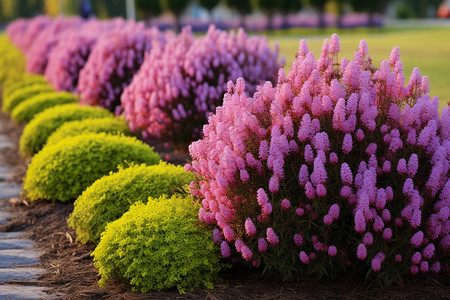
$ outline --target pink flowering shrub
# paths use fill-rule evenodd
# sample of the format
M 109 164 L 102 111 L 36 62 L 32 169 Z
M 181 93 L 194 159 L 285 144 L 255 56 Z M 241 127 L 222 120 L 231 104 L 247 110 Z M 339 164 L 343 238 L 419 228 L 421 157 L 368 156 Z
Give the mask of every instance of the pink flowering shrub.
M 7 33 L 10 38 L 13 42 L 23 53 L 27 53 L 32 46 L 37 36 L 49 26 L 53 24 L 53 20 L 46 16 L 41 15 L 30 19 L 19 19 L 13 22 L 9 25 L 7 29 Z
M 53 48 L 57 45 L 61 38 L 67 35 L 70 31 L 79 29 L 82 25 L 82 19 L 78 17 L 58 17 L 49 25 L 44 29 L 33 36 L 33 41 L 26 54 L 27 61 L 26 66 L 26 70 L 31 73 L 44 74 L 48 62 L 49 56 Z
M 23 50 L 24 46 L 23 45 L 23 38 L 29 25 L 30 21 L 29 19 L 21 18 L 19 18 L 9 23 L 7 27 L 6 28 L 6 33 L 15 46 L 16 46 L 20 49 Z
M 271 50 L 265 38 L 261 37 L 247 37 L 243 30 L 228 33 L 211 26 L 205 36 L 198 38 L 194 37 L 189 27 L 184 28 L 181 34 L 175 39 L 169 42 L 165 48 L 157 47 L 147 56 L 141 69 L 123 94 L 121 99 L 125 117 L 133 131 L 141 131 L 144 137 L 148 136 L 170 142 L 185 149 L 189 143 L 201 136 L 201 128 L 207 121 L 208 114 L 214 111 L 216 107 L 221 105 L 227 82 L 242 77 L 246 79 L 249 93 L 254 92 L 262 80 L 271 80 L 275 78 L 279 65 L 277 61 L 277 53 Z
M 78 90 L 83 104 L 96 105 L 107 108 L 112 111 L 120 112 L 120 96 L 126 86 L 130 83 L 133 76 L 139 69 L 143 62 L 145 53 L 150 51 L 155 43 L 159 44 L 164 42 L 164 35 L 155 28 L 146 30 L 143 23 L 128 22 L 125 26 L 117 30 L 113 31 L 108 35 L 100 38 L 94 48 L 79 76 Z
M 203 128 L 204 138 L 191 144 L 189 150 L 194 161 L 185 167 L 199 176 L 199 180 L 191 184 L 191 192 L 201 199 L 200 219 L 209 224 L 217 224 L 213 239 L 221 248 L 224 257 L 241 257 L 245 261 L 280 274 L 286 279 L 306 275 L 333 276 L 342 271 L 351 270 L 366 273 L 365 279 L 372 284 L 386 285 L 406 274 L 448 272 L 450 248 L 450 222 L 449 217 L 450 195 L 449 163 L 450 153 L 450 107 L 445 107 L 439 117 L 437 97 L 430 98 L 428 78 L 415 69 L 406 85 L 398 47 L 394 48 L 388 60 L 383 61 L 379 69 L 373 67 L 366 42 L 362 40 L 352 60 L 337 60 L 340 48 L 338 35 L 333 35 L 330 41 L 326 39 L 317 61 L 303 39 L 289 75 L 280 70 L 276 87 L 269 82 L 262 84 L 252 98 L 245 95 L 245 81 L 240 78 L 234 86 L 230 81 L 223 103 L 209 119 L 209 123 Z
M 45 72 L 45 76 L 49 83 L 58 91 L 65 91 L 76 92 L 79 78 L 79 73 L 87 61 L 92 49 L 100 37 L 125 25 L 124 19 L 114 19 L 110 21 L 99 21 L 94 19 L 84 23 L 81 29 L 76 31 L 72 31 L 65 33 L 59 38 L 57 43 L 49 55 L 48 62 Z

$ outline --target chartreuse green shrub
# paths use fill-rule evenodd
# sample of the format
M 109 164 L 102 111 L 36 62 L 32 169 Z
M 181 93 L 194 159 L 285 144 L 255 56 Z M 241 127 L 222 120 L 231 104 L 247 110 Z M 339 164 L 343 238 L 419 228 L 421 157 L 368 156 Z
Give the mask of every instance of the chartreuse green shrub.
M 42 199 L 65 202 L 77 198 L 88 187 L 97 180 L 113 171 L 117 171 L 118 165 L 126 163 L 144 163 L 150 165 L 156 164 L 160 159 L 159 155 L 149 146 L 133 137 L 117 136 L 101 133 L 82 135 L 65 140 L 58 144 L 46 147 L 32 158 L 28 168 L 24 184 L 24 190 L 31 201 Z
M 24 73 L 19 77 L 6 80 L 3 85 L 3 99 L 7 97 L 12 94 L 12 93 L 25 87 L 37 84 L 48 85 L 48 83 L 44 76 L 36 74 L 26 73 Z
M 20 139 L 20 152 L 25 156 L 31 156 L 38 152 L 45 144 L 49 136 L 64 123 L 76 120 L 80 120 L 94 118 L 101 118 L 110 117 L 114 116 L 108 110 L 96 107 L 86 106 L 81 106 L 77 104 L 67 104 L 49 108 L 38 114 L 24 127 L 23 133 Z
M 122 134 L 129 135 L 130 133 L 128 126 L 124 119 L 119 117 L 108 117 L 106 118 L 90 119 L 86 119 L 77 121 L 73 121 L 65 123 L 52 133 L 47 140 L 46 145 L 52 145 L 57 143 L 66 138 L 75 136 L 87 133 L 98 133 L 103 132 L 111 134 Z
M 14 45 L 6 34 L 1 34 L 0 37 L 0 84 L 2 84 L 6 81 L 17 78 L 20 78 L 25 71 L 25 57 L 23 53 Z
M 98 243 L 101 235 L 107 224 L 121 217 L 130 207 L 134 203 L 140 201 L 146 203 L 149 197 L 158 197 L 164 194 L 171 195 L 178 189 L 196 179 L 192 174 L 187 172 L 180 166 L 176 166 L 162 162 L 158 165 L 151 166 L 141 165 L 137 165 L 124 169 L 119 168 L 118 173 L 113 173 L 98 180 L 91 186 L 85 190 L 75 202 L 74 210 L 68 221 L 69 225 L 76 230 L 77 236 L 77 240 L 83 243 L 89 242 Z
M 14 91 L 3 99 L 3 108 L 2 106 L 3 111 L 11 113 L 14 108 L 22 102 L 34 96 L 39 94 L 46 93 L 54 91 L 54 88 L 49 85 L 45 83 L 38 83 L 36 84 L 30 85 Z
M 73 93 L 65 92 L 50 92 L 48 93 L 38 94 L 32 97 L 27 99 L 19 104 L 12 110 L 11 117 L 13 120 L 20 121 L 29 121 L 34 118 L 35 115 L 43 111 L 48 108 L 56 106 L 75 102 L 78 100 Z
M 97 247 L 93 253 L 95 266 L 99 269 L 101 277 L 99 285 L 105 287 L 109 278 L 115 276 L 132 284 L 133 290 L 145 292 L 152 290 L 159 290 L 177 288 L 180 293 L 203 286 L 213 288 L 213 282 L 217 277 L 217 273 L 222 267 L 219 262 L 219 254 L 213 241 L 210 228 L 199 225 L 198 212 L 200 205 L 194 202 L 192 196 L 184 196 L 176 194 L 171 197 L 164 195 L 159 198 L 150 198 L 147 204 L 139 203 L 134 204 L 120 219 L 108 224 Z

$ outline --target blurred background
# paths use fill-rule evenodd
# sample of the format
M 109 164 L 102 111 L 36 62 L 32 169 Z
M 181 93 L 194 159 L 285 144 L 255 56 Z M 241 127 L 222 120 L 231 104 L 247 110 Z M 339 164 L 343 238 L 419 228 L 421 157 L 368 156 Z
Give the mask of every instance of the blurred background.
M 218 28 L 227 29 L 241 26 L 248 30 L 254 31 L 265 30 L 269 31 L 293 28 L 318 28 L 323 29 L 328 27 L 345 28 L 388 26 L 403 21 L 418 19 L 439 22 L 438 18 L 443 19 L 450 18 L 450 0 L 444 0 L 0 0 L 0 26 L 4 27 L 8 21 L 22 17 L 30 17 L 40 14 L 45 14 L 50 16 L 79 14 L 85 17 L 94 16 L 101 19 L 115 17 L 134 18 L 145 21 L 149 25 L 156 25 L 162 29 L 171 28 L 178 28 L 184 25 L 191 25 L 194 31 L 205 31 L 210 23 L 214 23 Z
M 211 23 L 221 29 L 229 29 L 241 26 L 251 34 L 266 35 L 271 45 L 280 45 L 280 54 L 286 58 L 285 67 L 288 70 L 297 52 L 300 39 L 305 38 L 308 42 L 309 47 L 317 56 L 320 52 L 323 40 L 335 32 L 340 35 L 342 55 L 351 59 L 361 39 L 365 39 L 369 45 L 369 50 L 375 66 L 388 57 L 394 45 L 400 47 L 406 77 L 416 66 L 420 68 L 421 74 L 429 76 L 431 87 L 431 96 L 439 96 L 441 110 L 450 100 L 450 37 L 450 0 L 0 0 L 0 29 L 4 29 L 9 21 L 22 17 L 28 18 L 41 14 L 52 16 L 78 14 L 86 18 L 93 17 L 102 19 L 116 17 L 121 17 L 143 21 L 149 26 L 157 26 L 161 29 L 174 29 L 178 31 L 182 26 L 190 25 L 195 32 L 205 32 Z

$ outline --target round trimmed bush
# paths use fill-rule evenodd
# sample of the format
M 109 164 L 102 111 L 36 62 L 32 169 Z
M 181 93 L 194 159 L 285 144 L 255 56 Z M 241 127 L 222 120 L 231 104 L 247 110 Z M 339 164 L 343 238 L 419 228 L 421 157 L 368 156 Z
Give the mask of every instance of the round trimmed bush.
M 209 114 L 222 104 L 223 96 L 227 88 L 227 82 L 242 77 L 246 79 L 246 83 L 250 93 L 255 91 L 262 81 L 275 80 L 279 65 L 277 61 L 278 56 L 277 51 L 272 51 L 265 37 L 248 37 L 242 29 L 228 32 L 211 27 L 205 35 L 196 39 L 188 27 L 175 39 L 169 41 L 165 48 L 157 47 L 147 55 L 142 66 L 130 84 L 124 91 L 121 97 L 124 114 L 132 131 L 140 131 L 144 137 L 149 137 L 173 144 L 176 148 L 186 151 L 189 144 L 201 136 L 201 129 L 207 122 Z
M 65 202 L 75 199 L 88 187 L 98 179 L 116 170 L 120 164 L 129 163 L 145 163 L 149 165 L 156 164 L 160 159 L 159 155 L 154 152 L 152 148 L 135 138 L 122 136 L 113 136 L 105 134 L 84 134 L 64 141 L 55 145 L 46 147 L 32 158 L 28 168 L 24 184 L 24 190 L 31 201 L 42 199 Z
M 67 104 L 49 108 L 35 116 L 24 128 L 20 141 L 20 152 L 25 156 L 31 156 L 38 152 L 46 143 L 49 136 L 64 123 L 72 121 L 94 118 L 99 118 L 112 117 L 112 114 L 108 111 L 102 108 L 87 106 L 83 106 L 76 104 Z
M 33 85 L 41 84 L 43 85 L 48 84 L 47 80 L 41 75 L 26 73 L 22 76 L 12 81 L 7 81 L 3 86 L 3 99 L 10 96 L 12 93 L 25 87 Z
M 123 118 L 117 117 L 107 117 L 109 118 L 87 119 L 77 121 L 73 121 L 65 123 L 57 129 L 49 136 L 47 140 L 46 145 L 53 145 L 57 143 L 66 138 L 77 136 L 82 134 L 91 133 L 98 133 L 102 132 L 110 134 L 122 134 L 129 135 L 129 130 L 127 125 Z
M 33 119 L 35 115 L 43 111 L 48 108 L 60 105 L 77 102 L 77 98 L 72 93 L 64 92 L 52 92 L 50 93 L 45 93 L 39 94 L 27 99 L 19 104 L 12 110 L 11 117 L 13 120 L 20 121 L 29 121 Z
M 146 29 L 142 22 L 135 23 L 130 21 L 122 28 L 100 38 L 95 45 L 87 61 L 79 75 L 78 89 L 82 104 L 96 105 L 107 108 L 112 111 L 115 111 L 120 105 L 120 96 L 125 88 L 131 81 L 134 75 L 139 69 L 143 62 L 145 53 L 151 51 L 153 43 L 164 43 L 163 34 L 157 28 Z
M 31 20 L 29 19 L 22 18 L 18 18 L 10 22 L 6 28 L 6 32 L 7 36 L 15 46 L 23 51 L 25 51 L 19 45 L 23 38 L 27 30 Z
M 120 218 L 130 207 L 135 202 L 141 202 L 146 203 L 149 197 L 157 198 L 163 194 L 170 196 L 179 188 L 195 179 L 193 175 L 187 172 L 180 166 L 171 165 L 161 161 L 160 164 L 152 166 L 141 165 L 137 165 L 124 169 L 119 168 L 118 173 L 113 173 L 98 180 L 85 190 L 75 202 L 74 210 L 71 215 L 68 221 L 69 225 L 76 230 L 77 236 L 77 240 L 83 243 L 91 242 L 98 243 L 101 235 L 107 224 Z
M 38 83 L 36 84 L 30 85 L 14 91 L 10 95 L 3 99 L 3 106 L 2 108 L 4 112 L 12 112 L 13 109 L 22 102 L 36 95 L 50 92 L 54 92 L 54 88 L 46 83 Z
M 52 85 L 58 91 L 66 91 L 77 92 L 76 88 L 78 84 L 80 70 L 84 67 L 93 47 L 99 39 L 114 30 L 119 30 L 126 25 L 126 21 L 120 18 L 100 21 L 96 19 L 92 19 L 84 23 L 79 29 L 68 32 L 64 32 L 63 36 L 59 36 L 57 44 L 52 50 L 48 58 L 48 62 L 45 71 L 45 76 Z
M 208 228 L 198 224 L 198 204 L 194 203 L 192 198 L 174 194 L 170 199 L 165 195 L 157 199 L 151 197 L 147 204 L 139 203 L 135 204 L 120 219 L 108 224 L 99 244 L 93 253 L 95 266 L 99 269 L 101 277 L 99 284 L 105 287 L 110 277 L 115 276 L 126 281 L 131 284 L 134 290 L 145 292 L 152 290 L 159 290 L 177 288 L 180 293 L 202 286 L 213 288 L 213 282 L 217 277 L 217 273 L 222 267 L 219 262 L 219 255 L 213 242 Z
M 14 46 L 8 38 L 8 37 L 4 35 L 0 35 L 0 84 L 3 84 L 5 86 L 12 82 L 22 77 L 24 72 L 24 64 L 25 58 L 21 51 Z
M 60 39 L 73 31 L 79 30 L 83 26 L 83 21 L 79 16 L 65 17 L 59 16 L 53 22 L 36 36 L 33 43 L 27 52 L 27 59 L 26 70 L 31 73 L 44 74 L 48 63 L 49 57 L 53 50 L 60 40 Z
M 23 53 L 27 53 L 36 39 L 38 35 L 53 23 L 52 18 L 43 15 L 39 15 L 35 17 L 24 21 L 24 22 L 23 30 L 15 31 L 8 31 L 11 39 L 15 44 Z
M 221 246 L 223 257 L 238 257 L 250 264 L 258 265 L 287 279 L 294 279 L 303 276 L 334 277 L 347 271 L 357 272 L 368 284 L 385 286 L 402 279 L 406 274 L 447 274 L 450 261 L 450 177 L 450 106 L 445 107 L 439 117 L 439 98 L 429 96 L 429 80 L 416 67 L 406 85 L 398 46 L 394 48 L 388 60 L 382 61 L 379 69 L 375 68 L 368 53 L 367 43 L 363 40 L 351 61 L 344 58 L 337 62 L 340 47 L 338 35 L 332 35 L 331 41 L 325 40 L 320 57 L 317 61 L 303 39 L 288 76 L 280 69 L 277 87 L 267 82 L 252 96 L 246 96 L 243 78 L 234 85 L 230 82 L 223 106 L 218 108 L 203 130 L 204 138 L 189 145 L 193 163 L 186 167 L 203 179 L 191 185 L 191 192 L 203 201 L 198 216 L 207 223 L 216 224 L 215 239 Z

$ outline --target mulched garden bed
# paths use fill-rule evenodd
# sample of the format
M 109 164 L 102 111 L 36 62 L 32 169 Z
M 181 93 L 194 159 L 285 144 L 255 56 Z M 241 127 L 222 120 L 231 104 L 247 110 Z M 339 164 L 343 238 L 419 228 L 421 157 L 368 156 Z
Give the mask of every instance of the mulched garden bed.
M 26 231 L 43 251 L 40 267 L 48 270 L 33 283 L 41 286 L 48 287 L 51 293 L 65 293 L 64 299 L 349 299 L 450 299 L 450 279 L 446 279 L 438 281 L 421 277 L 410 277 L 405 279 L 404 286 L 395 285 L 386 290 L 380 289 L 373 289 L 367 290 L 359 277 L 350 275 L 336 280 L 325 280 L 321 281 L 305 278 L 297 282 L 283 282 L 275 278 L 261 276 L 257 271 L 237 266 L 230 270 L 222 272 L 222 282 L 218 282 L 213 290 L 201 289 L 181 295 L 176 291 L 153 292 L 145 294 L 134 293 L 128 286 L 120 282 L 111 282 L 107 290 L 97 287 L 98 273 L 94 267 L 90 253 L 94 250 L 94 245 L 85 245 L 77 243 L 75 232 L 68 227 L 66 220 L 73 209 L 73 204 L 50 203 L 41 201 L 31 203 L 24 199 L 12 200 L 12 210 L 24 213 L 20 216 L 6 224 L 0 226 L 0 231 Z M 4 159 L 1 163 L 15 166 L 15 171 L 13 181 L 20 183 L 26 172 L 27 161 L 22 158 L 17 149 L 5 150 Z M 3 125 L 3 134 L 8 134 L 17 145 L 23 127 L 10 121 L 8 116 L 0 113 L 0 121 Z M 168 155 L 176 162 L 181 163 L 186 159 L 181 154 L 167 153 L 160 155 L 164 158 Z

